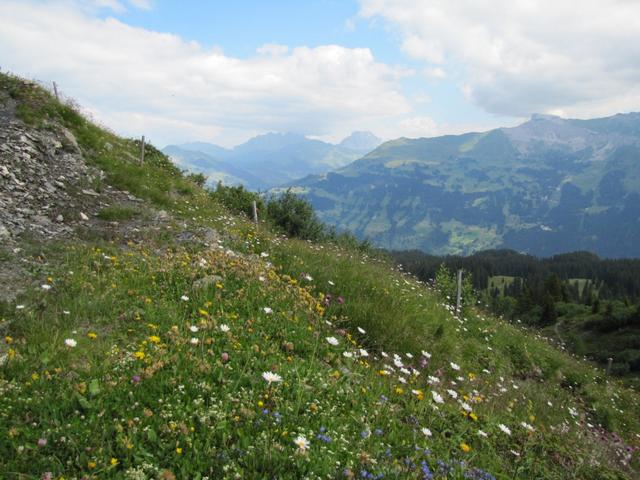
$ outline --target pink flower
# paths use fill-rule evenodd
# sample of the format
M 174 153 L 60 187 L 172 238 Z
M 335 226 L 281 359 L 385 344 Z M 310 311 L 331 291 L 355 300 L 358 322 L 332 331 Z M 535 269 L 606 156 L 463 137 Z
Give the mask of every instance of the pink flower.
M 227 352 L 223 352 L 221 355 L 221 359 L 224 364 L 230 360 L 230 357 L 228 353 Z

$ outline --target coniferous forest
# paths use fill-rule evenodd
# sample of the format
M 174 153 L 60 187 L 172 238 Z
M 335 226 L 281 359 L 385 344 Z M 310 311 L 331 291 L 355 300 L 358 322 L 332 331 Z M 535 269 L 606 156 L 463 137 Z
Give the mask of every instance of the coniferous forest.
M 512 321 L 526 324 L 553 338 L 577 355 L 584 355 L 605 365 L 612 358 L 611 372 L 636 382 L 640 371 L 640 259 L 602 259 L 590 252 L 574 252 L 546 258 L 539 258 L 509 250 L 487 250 L 467 257 L 457 256 L 432 256 L 419 251 L 397 251 L 390 254 L 406 270 L 426 281 L 434 279 L 439 268 L 444 265 L 451 271 L 462 269 L 471 280 L 480 302 L 492 312 Z

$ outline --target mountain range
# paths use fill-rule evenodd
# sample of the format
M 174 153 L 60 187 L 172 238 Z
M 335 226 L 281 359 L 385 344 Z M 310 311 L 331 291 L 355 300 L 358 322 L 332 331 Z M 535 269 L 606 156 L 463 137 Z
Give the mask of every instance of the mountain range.
M 355 132 L 336 145 L 292 133 L 270 133 L 254 137 L 230 150 L 210 143 L 196 142 L 165 146 L 163 152 L 182 168 L 207 175 L 209 185 L 213 185 L 219 181 L 229 185 L 242 184 L 250 190 L 265 190 L 313 174 L 318 174 L 342 167 L 361 157 L 377 147 L 383 142 L 370 132 Z
M 577 250 L 588 250 L 604 257 L 640 257 L 640 113 L 630 113 L 589 120 L 577 120 L 539 114 L 517 127 L 495 129 L 487 132 L 414 139 L 401 138 L 383 144 L 357 161 L 331 172 L 306 178 L 286 185 L 310 201 L 323 221 L 390 249 L 417 249 L 436 254 L 467 254 L 488 248 L 508 248 L 541 256 Z

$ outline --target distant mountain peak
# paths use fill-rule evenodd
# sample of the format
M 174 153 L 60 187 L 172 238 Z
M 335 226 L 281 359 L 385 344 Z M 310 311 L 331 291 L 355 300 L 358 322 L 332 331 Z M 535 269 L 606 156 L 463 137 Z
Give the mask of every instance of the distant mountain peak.
M 531 116 L 530 121 L 560 121 L 565 120 L 561 117 L 556 115 L 539 113 L 533 113 Z
M 371 151 L 384 142 L 370 131 L 356 131 L 341 141 L 338 145 L 341 147 L 359 151 Z

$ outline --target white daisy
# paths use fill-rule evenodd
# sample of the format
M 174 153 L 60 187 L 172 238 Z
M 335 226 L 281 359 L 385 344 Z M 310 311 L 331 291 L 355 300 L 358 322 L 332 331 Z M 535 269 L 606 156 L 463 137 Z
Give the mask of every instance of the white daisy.
M 501 431 L 508 435 L 511 435 L 511 431 L 508 427 L 503 424 L 499 424 L 498 426 Z
M 426 437 L 430 437 L 432 436 L 432 432 L 428 428 L 424 427 L 421 430 L 421 431 Z
M 280 382 L 282 381 L 282 377 L 279 375 L 275 373 L 271 372 L 262 372 L 262 377 L 268 384 Z
M 302 435 L 298 435 L 293 441 L 296 446 L 298 447 L 299 451 L 304 452 L 309 449 L 309 441 Z
M 77 342 L 76 340 L 71 338 L 68 338 L 64 340 L 64 344 L 69 347 L 75 347 L 77 346 Z
M 189 329 L 192 333 L 196 333 L 200 330 L 199 329 L 197 326 L 193 325 L 192 324 L 189 328 Z
M 441 395 L 434 391 L 432 391 L 432 397 L 435 403 L 443 404 L 444 402 L 444 401 Z
M 332 336 L 328 337 L 326 337 L 326 341 L 330 344 L 334 346 L 337 346 L 339 343 L 338 339 Z
M 230 327 L 226 324 L 221 324 L 219 327 L 220 330 L 225 333 L 230 331 Z

